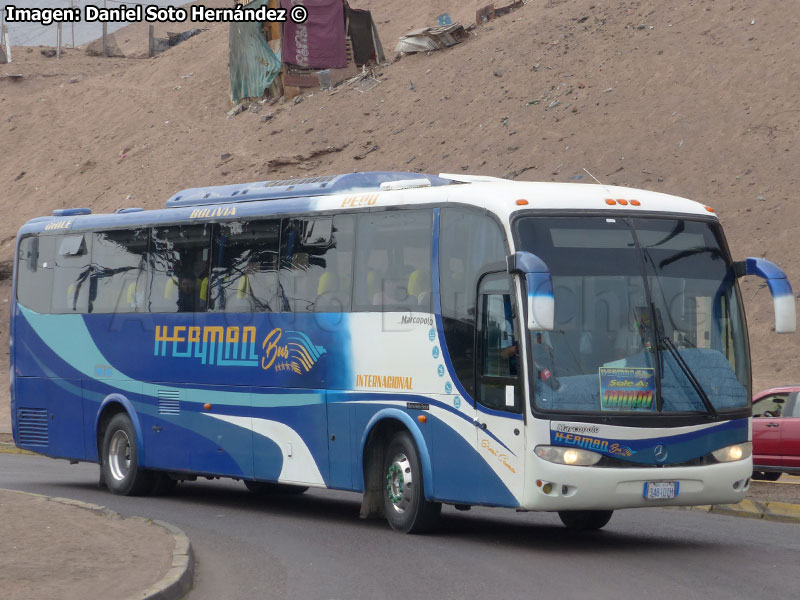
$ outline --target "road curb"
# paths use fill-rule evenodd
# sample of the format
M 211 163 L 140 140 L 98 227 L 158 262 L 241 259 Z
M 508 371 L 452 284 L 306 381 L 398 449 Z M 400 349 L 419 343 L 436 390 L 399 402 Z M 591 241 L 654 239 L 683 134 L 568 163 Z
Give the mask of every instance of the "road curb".
M 37 454 L 23 449 L 17 447 L 11 443 L 11 444 L 0 442 L 0 454 L 14 454 L 33 455 Z
M 172 535 L 175 544 L 172 555 L 172 563 L 166 574 L 153 585 L 137 595 L 133 596 L 130 600 L 178 600 L 187 594 L 191 589 L 193 584 L 195 560 L 190 540 L 186 534 L 179 528 L 167 522 L 137 517 L 130 517 L 148 522 L 167 530 Z M 54 497 L 23 491 L 0 488 L 4 491 L 12 492 L 46 499 L 66 505 L 81 508 L 109 518 L 119 519 L 123 518 L 120 514 L 104 506 L 61 497 Z
M 764 502 L 747 499 L 735 504 L 709 505 L 682 507 L 686 510 L 699 511 L 731 516 L 788 523 L 800 523 L 800 505 L 780 502 Z

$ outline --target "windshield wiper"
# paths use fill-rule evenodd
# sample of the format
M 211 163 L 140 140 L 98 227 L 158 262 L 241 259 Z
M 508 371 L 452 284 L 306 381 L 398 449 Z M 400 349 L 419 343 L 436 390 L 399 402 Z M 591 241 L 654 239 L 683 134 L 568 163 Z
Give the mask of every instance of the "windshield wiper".
M 677 348 L 669 337 L 665 336 L 656 329 L 656 334 L 659 342 L 665 346 L 673 357 L 680 368 L 684 373 L 694 389 L 702 401 L 707 411 L 711 416 L 716 417 L 717 412 L 704 389 L 696 377 L 691 369 L 686 363 Z

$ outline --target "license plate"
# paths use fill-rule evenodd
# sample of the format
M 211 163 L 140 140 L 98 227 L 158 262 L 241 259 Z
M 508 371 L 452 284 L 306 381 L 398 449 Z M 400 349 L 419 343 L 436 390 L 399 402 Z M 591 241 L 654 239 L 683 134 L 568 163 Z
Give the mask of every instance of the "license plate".
M 644 499 L 654 499 L 658 500 L 675 498 L 679 492 L 679 482 L 645 482 L 644 487 Z

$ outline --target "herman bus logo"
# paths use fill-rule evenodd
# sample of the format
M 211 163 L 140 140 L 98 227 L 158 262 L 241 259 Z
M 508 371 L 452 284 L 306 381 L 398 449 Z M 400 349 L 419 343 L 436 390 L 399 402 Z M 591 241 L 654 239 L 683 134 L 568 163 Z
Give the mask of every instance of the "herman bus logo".
M 551 433 L 552 443 L 594 451 L 614 456 L 629 457 L 636 453 L 633 449 L 626 445 L 595 437 L 556 431 Z
M 161 357 L 199 359 L 203 365 L 254 367 L 259 367 L 263 370 L 277 372 L 286 371 L 301 374 L 311 371 L 326 351 L 323 347 L 314 344 L 306 334 L 296 331 L 284 331 L 280 328 L 273 328 L 258 345 L 257 329 L 253 326 L 163 326 L 157 325 L 155 329 L 155 341 L 154 356 Z

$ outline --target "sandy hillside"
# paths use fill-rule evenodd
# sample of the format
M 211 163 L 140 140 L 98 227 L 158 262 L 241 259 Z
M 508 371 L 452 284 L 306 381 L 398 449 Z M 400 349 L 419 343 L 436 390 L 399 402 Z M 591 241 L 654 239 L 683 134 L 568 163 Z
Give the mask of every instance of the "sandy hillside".
M 14 233 L 26 219 L 66 206 L 89 206 L 99 212 L 126 206 L 159 207 L 175 191 L 187 187 L 373 169 L 479 173 L 528 180 L 587 182 L 584 167 L 606 183 L 638 187 L 690 197 L 714 206 L 724 224 L 735 257 L 764 256 L 779 263 L 800 287 L 800 264 L 792 242 L 799 236 L 800 208 L 792 192 L 797 186 L 800 81 L 796 75 L 800 3 L 774 0 L 689 0 L 679 3 L 584 0 L 531 0 L 523 9 L 474 30 L 469 40 L 449 50 L 405 57 L 378 70 L 381 84 L 364 93 L 352 87 L 307 95 L 301 103 L 269 106 L 228 119 L 227 24 L 208 24 L 210 30 L 151 60 L 100 59 L 69 50 L 60 62 L 17 48 L 13 65 L 0 65 L 0 74 L 21 73 L 26 77 L 17 84 L 0 77 L 0 260 L 10 260 Z M 800 381 L 800 337 L 771 335 L 772 309 L 768 291 L 754 279 L 743 283 L 753 352 L 755 388 Z M 361 0 L 352 5 L 372 9 L 389 59 L 399 34 L 434 21 L 439 13 L 474 15 L 470 2 Z M 0 290 L 0 308 L 7 310 L 8 285 Z M 0 315 L 0 336 L 7 331 L 7 314 Z M 0 407 L 0 431 L 9 412 Z

